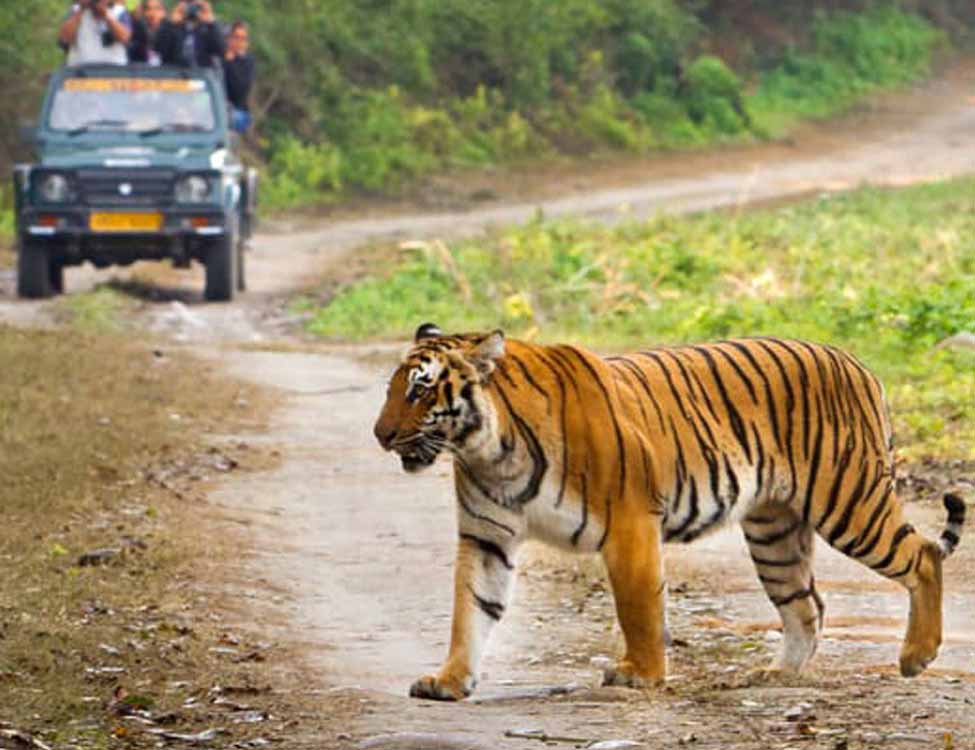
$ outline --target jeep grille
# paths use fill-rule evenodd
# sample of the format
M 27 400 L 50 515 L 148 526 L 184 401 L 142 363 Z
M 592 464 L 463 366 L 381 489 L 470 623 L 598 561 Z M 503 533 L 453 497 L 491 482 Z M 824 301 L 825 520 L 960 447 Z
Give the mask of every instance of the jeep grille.
M 106 206 L 164 206 L 172 203 L 176 172 L 172 170 L 147 169 L 135 170 L 105 169 L 107 170 L 82 170 L 78 172 L 78 183 L 82 200 L 89 205 Z

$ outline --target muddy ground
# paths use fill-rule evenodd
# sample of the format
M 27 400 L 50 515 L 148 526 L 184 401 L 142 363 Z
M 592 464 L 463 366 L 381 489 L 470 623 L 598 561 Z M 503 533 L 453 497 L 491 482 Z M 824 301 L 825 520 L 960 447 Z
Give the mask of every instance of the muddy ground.
M 669 653 L 671 677 L 664 689 L 642 692 L 598 687 L 602 664 L 622 645 L 599 562 L 530 548 L 519 561 L 520 578 L 514 604 L 496 633 L 475 698 L 460 704 L 440 704 L 406 698 L 411 680 L 436 668 L 447 647 L 455 524 L 447 463 L 420 477 L 409 477 L 374 445 L 371 428 L 398 345 L 325 346 L 305 340 L 285 305 L 288 295 L 339 270 L 356 248 L 375 241 L 469 235 L 541 212 L 612 221 L 624 216 L 745 204 L 871 183 L 896 185 L 975 172 L 975 65 L 967 62 L 909 93 L 886 97 L 835 124 L 807 128 L 789 143 L 686 156 L 519 173 L 439 178 L 408 201 L 356 207 L 351 213 L 275 222 L 257 238 L 247 266 L 252 291 L 231 305 L 203 305 L 201 270 L 142 274 L 140 284 L 119 283 L 142 302 L 132 325 L 221 362 L 227 372 L 279 390 L 284 400 L 263 440 L 281 453 L 281 463 L 270 471 L 228 478 L 209 494 L 211 533 L 237 537 L 241 552 L 229 565 L 224 585 L 240 600 L 240 627 L 257 624 L 304 653 L 294 688 L 325 730 L 267 741 L 279 747 L 496 748 L 583 747 L 595 741 L 632 741 L 648 747 L 753 748 L 975 748 L 975 539 L 966 539 L 946 567 L 946 641 L 939 659 L 922 677 L 907 682 L 897 675 L 896 658 L 908 606 L 904 592 L 824 546 L 818 552 L 817 581 L 827 604 L 826 632 L 811 673 L 791 682 L 767 681 L 753 671 L 768 662 L 780 639 L 776 614 L 762 592 L 736 529 L 668 552 L 669 614 L 675 641 Z M 946 484 L 961 482 L 975 500 L 975 465 L 912 466 L 904 488 L 912 521 L 932 535 L 944 520 L 934 498 Z M 26 325 L 55 319 L 56 304 L 14 302 L 10 273 L 0 282 L 0 320 Z M 69 292 L 127 274 L 79 269 L 67 272 Z

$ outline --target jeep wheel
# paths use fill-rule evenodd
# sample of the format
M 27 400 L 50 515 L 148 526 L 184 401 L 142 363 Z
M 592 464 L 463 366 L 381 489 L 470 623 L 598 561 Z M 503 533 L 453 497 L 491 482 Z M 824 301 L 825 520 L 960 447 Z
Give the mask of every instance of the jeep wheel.
M 21 237 L 18 243 L 17 254 L 18 258 L 17 271 L 17 293 L 19 297 L 32 299 L 45 298 L 51 296 L 51 270 L 49 262 L 49 253 L 47 245 Z
M 245 242 L 243 238 L 238 238 L 236 242 L 237 250 L 237 287 L 238 291 L 246 291 L 245 261 Z
M 62 294 L 64 291 L 64 267 L 62 263 L 51 260 L 48 265 L 49 271 L 49 282 L 52 294 Z
M 235 235 L 231 230 L 212 243 L 208 249 L 205 263 L 206 271 L 205 291 L 203 296 L 210 301 L 232 301 L 238 278 L 238 254 Z

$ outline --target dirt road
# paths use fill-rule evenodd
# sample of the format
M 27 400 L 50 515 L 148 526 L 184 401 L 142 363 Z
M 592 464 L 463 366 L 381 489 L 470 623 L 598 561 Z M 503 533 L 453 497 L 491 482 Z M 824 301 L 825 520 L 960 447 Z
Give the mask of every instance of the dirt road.
M 321 748 L 523 748 L 584 746 L 588 741 L 629 740 L 651 747 L 753 748 L 786 747 L 945 747 L 944 732 L 951 732 L 955 748 L 975 748 L 975 578 L 975 538 L 965 540 L 947 568 L 947 638 L 940 660 L 921 678 L 907 682 L 896 676 L 896 657 L 908 601 L 903 592 L 828 549 L 818 552 L 817 581 L 827 601 L 827 631 L 811 675 L 792 683 L 767 683 L 749 675 L 769 660 L 777 644 L 777 618 L 764 596 L 735 530 L 669 552 L 672 677 L 665 689 L 646 693 L 597 687 L 602 664 L 621 644 L 599 564 L 531 549 L 519 560 L 520 580 L 515 602 L 494 640 L 476 697 L 459 705 L 442 705 L 405 698 L 411 680 L 437 666 L 447 647 L 455 522 L 447 463 L 418 478 L 407 476 L 375 446 L 370 431 L 397 350 L 378 346 L 330 347 L 298 343 L 280 300 L 325 273 L 354 248 L 374 240 L 463 236 L 534 215 L 582 215 L 597 219 L 724 206 L 870 183 L 895 185 L 975 171 L 975 65 L 965 65 L 910 93 L 886 98 L 832 128 L 810 128 L 793 143 L 600 167 L 492 181 L 495 205 L 465 205 L 441 213 L 411 213 L 406 205 L 383 207 L 381 214 L 330 220 L 313 229 L 283 226 L 258 238 L 248 268 L 252 292 L 231 306 L 201 304 L 199 272 L 167 274 L 141 312 L 139 324 L 223 361 L 228 372 L 283 390 L 285 401 L 264 439 L 283 453 L 278 469 L 228 480 L 210 498 L 242 537 L 241 574 L 253 583 L 254 617 L 283 622 L 279 637 L 303 644 L 314 673 L 321 713 L 332 716 L 333 733 L 306 741 Z M 12 302 L 8 275 L 0 299 L 0 320 L 28 323 L 46 317 L 52 306 Z M 941 514 L 929 500 L 912 504 L 908 515 L 929 533 L 942 524 Z M 69 289 L 85 288 L 107 276 L 83 270 L 68 275 Z M 975 474 L 975 466 L 934 470 L 934 483 Z M 459 188 L 448 179 L 435 188 L 442 195 Z

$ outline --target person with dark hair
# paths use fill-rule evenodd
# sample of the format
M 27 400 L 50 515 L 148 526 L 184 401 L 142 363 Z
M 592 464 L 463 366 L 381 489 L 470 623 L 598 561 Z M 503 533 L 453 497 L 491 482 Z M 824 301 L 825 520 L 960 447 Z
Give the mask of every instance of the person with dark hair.
M 169 65 L 194 66 L 206 67 L 216 65 L 224 56 L 224 42 L 220 31 L 215 21 L 215 15 L 208 0 L 178 0 L 171 13 L 169 18 L 162 22 L 155 40 L 155 49 L 160 56 L 162 64 Z
M 132 38 L 129 47 L 129 62 L 156 65 L 161 65 L 162 59 L 155 47 L 156 38 L 166 17 L 167 9 L 163 0 L 142 0 L 133 16 Z
M 72 4 L 67 17 L 59 29 L 58 43 L 67 53 L 66 64 L 70 66 L 92 63 L 104 63 L 124 65 L 128 62 L 126 46 L 131 36 L 131 21 L 125 6 L 116 0 L 80 0 Z
M 231 126 L 236 132 L 245 133 L 249 128 L 252 120 L 249 107 L 249 95 L 254 80 L 255 68 L 254 59 L 249 53 L 249 29 L 243 21 L 238 20 L 231 25 L 226 42 L 226 51 L 223 58 L 223 68 L 228 99 L 230 104 Z

